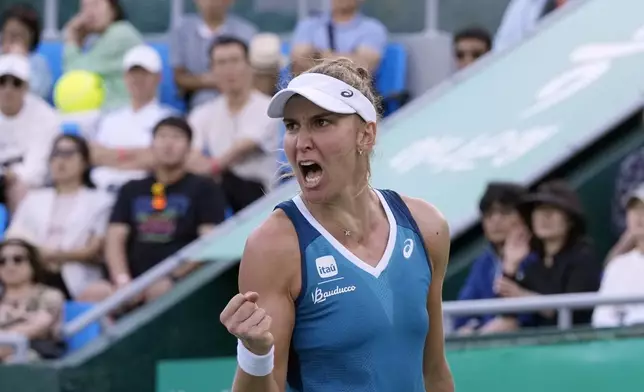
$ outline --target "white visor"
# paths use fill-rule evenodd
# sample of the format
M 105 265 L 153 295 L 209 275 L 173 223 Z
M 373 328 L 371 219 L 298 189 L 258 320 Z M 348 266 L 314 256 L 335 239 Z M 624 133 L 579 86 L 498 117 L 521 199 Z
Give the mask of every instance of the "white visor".
M 284 118 L 284 109 L 288 100 L 295 95 L 300 95 L 302 96 L 321 108 L 333 113 L 344 114 L 357 114 L 366 122 L 377 122 L 377 113 L 373 105 L 361 92 L 342 81 L 326 75 L 315 73 L 305 73 L 298 76 L 291 81 L 286 88 L 274 95 L 268 107 L 268 116 L 272 118 Z

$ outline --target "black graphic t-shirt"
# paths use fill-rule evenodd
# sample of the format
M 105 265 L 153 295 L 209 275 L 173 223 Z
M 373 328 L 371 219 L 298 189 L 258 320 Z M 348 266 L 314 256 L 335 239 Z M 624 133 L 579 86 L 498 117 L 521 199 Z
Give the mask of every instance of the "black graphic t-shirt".
M 219 224 L 224 220 L 226 204 L 223 193 L 217 184 L 211 179 L 187 173 L 182 179 L 165 187 L 166 205 L 163 210 L 155 210 L 152 201 L 152 186 L 156 181 L 153 176 L 138 180 L 131 181 L 121 187 L 109 222 L 126 224 L 131 228 L 127 246 L 127 254 L 130 271 L 133 277 L 137 277 L 199 237 L 198 228 L 204 224 Z

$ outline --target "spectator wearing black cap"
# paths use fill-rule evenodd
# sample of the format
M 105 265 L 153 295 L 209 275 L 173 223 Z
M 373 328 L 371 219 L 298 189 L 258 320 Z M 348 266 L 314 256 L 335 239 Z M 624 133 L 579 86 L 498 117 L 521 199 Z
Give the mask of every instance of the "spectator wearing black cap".
M 152 174 L 145 178 L 131 181 L 121 187 L 111 217 L 106 236 L 106 259 L 112 287 L 121 288 L 188 244 L 210 231 L 213 227 L 224 220 L 225 208 L 223 193 L 213 180 L 185 172 L 185 163 L 191 151 L 192 130 L 185 120 L 175 117 L 170 117 L 160 121 L 154 128 L 151 149 L 153 168 Z M 180 278 L 193 268 L 189 265 L 174 272 L 172 276 L 158 281 L 144 292 L 142 300 L 147 302 L 156 298 L 168 291 L 173 285 L 174 280 Z
M 52 80 L 51 72 L 47 61 L 45 57 L 35 52 L 40 42 L 41 29 L 41 22 L 37 11 L 30 4 L 17 4 L 10 7 L 4 12 L 0 18 L 0 53 L 11 53 L 29 57 L 30 65 L 30 80 L 29 87 L 31 92 L 43 98 L 47 98 L 51 92 Z
M 536 255 L 530 253 L 528 239 L 528 230 L 520 213 L 518 207 L 527 194 L 527 190 L 517 184 L 509 183 L 495 182 L 488 185 L 480 201 L 479 206 L 484 235 L 488 242 L 488 246 L 474 262 L 469 275 L 459 294 L 459 300 L 474 300 L 495 298 L 494 283 L 497 278 L 503 274 L 503 264 L 525 263 Z M 494 315 L 485 315 L 481 316 L 468 316 L 460 317 L 454 320 L 454 327 L 460 335 L 465 335 L 477 332 L 487 333 L 498 332 L 506 332 L 519 328 L 515 318 L 505 319 L 499 318 Z
M 586 292 L 593 292 L 599 289 L 601 270 L 601 263 L 590 243 L 585 239 L 586 229 L 585 215 L 577 194 L 565 181 L 556 180 L 542 184 L 535 194 L 528 197 L 522 207 L 531 226 L 534 236 L 533 250 L 538 254 L 538 261 L 526 265 L 523 273 L 513 268 L 504 270 L 504 276 L 497 281 L 495 289 L 502 297 L 518 297 Z M 553 309 L 536 313 L 530 322 L 523 323 L 524 326 L 548 326 L 557 324 L 557 313 Z M 592 311 L 573 311 L 573 324 L 589 324 Z

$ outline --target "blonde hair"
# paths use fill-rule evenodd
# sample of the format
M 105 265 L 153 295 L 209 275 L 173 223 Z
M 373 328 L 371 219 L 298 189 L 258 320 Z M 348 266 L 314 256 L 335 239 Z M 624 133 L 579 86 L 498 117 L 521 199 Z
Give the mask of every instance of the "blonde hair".
M 332 60 L 324 60 L 319 64 L 314 66 L 304 73 L 316 73 L 326 75 L 342 81 L 359 91 L 372 103 L 378 114 L 380 120 L 382 112 L 382 101 L 374 86 L 374 81 L 369 71 L 362 67 L 358 66 L 351 60 L 347 58 L 339 58 Z

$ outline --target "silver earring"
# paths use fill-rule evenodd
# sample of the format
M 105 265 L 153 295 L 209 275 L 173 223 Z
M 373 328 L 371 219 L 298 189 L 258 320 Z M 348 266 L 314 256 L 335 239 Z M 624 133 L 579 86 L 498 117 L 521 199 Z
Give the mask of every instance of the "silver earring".
M 361 157 L 363 154 L 363 150 L 359 149 L 358 152 Z

